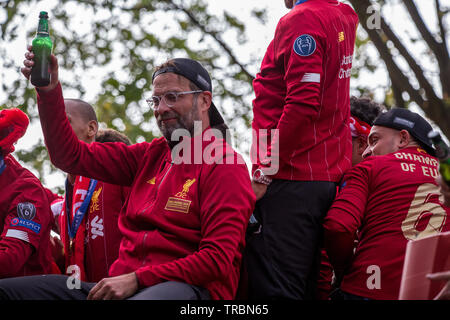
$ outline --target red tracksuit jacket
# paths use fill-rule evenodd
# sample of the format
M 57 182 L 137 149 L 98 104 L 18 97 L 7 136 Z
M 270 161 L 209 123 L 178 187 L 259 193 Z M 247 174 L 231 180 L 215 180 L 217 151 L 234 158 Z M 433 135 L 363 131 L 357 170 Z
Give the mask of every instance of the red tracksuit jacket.
M 19 164 L 10 154 L 4 157 L 6 168 L 0 175 L 0 260 L 0 278 L 52 273 L 52 258 L 49 238 L 53 219 L 46 194 L 39 180 L 30 172 Z
M 244 160 L 230 148 L 222 155 L 223 159 L 238 161 L 243 164 L 173 164 L 170 150 L 164 138 L 128 146 L 122 143 L 98 143 L 86 144 L 78 140 L 72 130 L 65 114 L 61 87 L 59 86 L 50 92 L 38 94 L 39 112 L 46 143 L 52 162 L 66 172 L 93 178 L 113 184 L 131 186 L 129 198 L 119 218 L 119 227 L 123 236 L 120 247 L 119 256 L 110 269 L 111 277 L 135 271 L 141 286 L 151 286 L 167 280 L 179 281 L 207 288 L 213 299 L 233 299 L 236 292 L 247 223 L 254 207 L 255 197 L 251 187 L 250 179 Z M 206 152 L 212 145 L 227 146 L 223 139 L 199 144 Z
M 253 82 L 255 97 L 253 104 L 254 119 L 252 125 L 254 132 L 252 152 L 253 171 L 259 166 L 269 167 L 274 165 L 273 159 L 279 158 L 279 170 L 276 174 L 268 173 L 273 178 L 292 180 L 316 180 L 337 182 L 345 171 L 351 167 L 351 135 L 349 126 L 350 106 L 349 97 L 351 68 L 358 17 L 351 7 L 337 1 L 317 0 L 308 0 L 307 2 L 296 6 L 278 22 L 274 37 L 267 50 L 261 66 L 261 70 Z M 261 129 L 279 129 L 277 139 L 266 138 Z M 279 140 L 279 153 L 275 152 L 274 141 Z M 261 157 L 254 158 L 259 143 Z M 264 146 L 264 141 L 268 141 L 268 147 Z

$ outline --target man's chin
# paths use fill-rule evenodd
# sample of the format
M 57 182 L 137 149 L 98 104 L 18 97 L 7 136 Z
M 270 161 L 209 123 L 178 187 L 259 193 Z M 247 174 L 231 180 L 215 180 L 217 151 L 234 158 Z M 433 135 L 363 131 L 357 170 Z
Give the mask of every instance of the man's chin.
M 174 132 L 178 129 L 180 129 L 180 127 L 178 125 L 174 126 L 170 126 L 163 125 L 159 126 L 161 132 L 166 139 L 167 141 L 171 141 L 171 138 Z

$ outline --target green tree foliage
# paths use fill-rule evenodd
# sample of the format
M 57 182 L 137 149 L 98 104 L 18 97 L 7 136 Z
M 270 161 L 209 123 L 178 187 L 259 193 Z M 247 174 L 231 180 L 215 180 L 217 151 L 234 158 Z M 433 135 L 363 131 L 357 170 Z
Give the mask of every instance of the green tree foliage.
M 447 27 L 449 7 L 442 6 L 446 2 L 440 0 L 426 1 L 428 7 L 434 16 L 426 15 L 418 8 L 419 1 L 409 0 L 385 0 L 381 1 L 361 0 L 350 0 L 359 17 L 361 26 L 357 43 L 358 49 L 357 54 L 366 59 L 360 67 L 374 72 L 381 64 L 375 63 L 371 57 L 366 55 L 367 51 L 363 48 L 369 46 L 375 47 L 381 60 L 389 75 L 390 83 L 387 88 L 385 101 L 387 105 L 394 105 L 406 108 L 413 103 L 420 107 L 433 122 L 450 138 L 450 61 L 447 43 L 448 34 Z M 382 13 L 386 5 L 396 5 L 398 9 L 406 12 L 414 30 L 408 30 L 401 35 L 396 32 L 395 24 L 398 12 Z M 430 64 L 435 71 L 430 70 Z
M 254 60 L 241 61 L 232 48 L 233 42 L 236 46 L 246 43 L 245 25 L 230 13 L 212 14 L 208 9 L 207 2 L 202 0 L 178 1 L 153 1 L 149 0 L 135 1 L 76 1 L 64 0 L 52 8 L 46 8 L 49 12 L 50 31 L 54 44 L 54 54 L 58 57 L 61 75 L 66 70 L 66 76 L 60 76 L 64 91 L 68 88 L 74 89 L 82 99 L 87 91 L 86 74 L 94 68 L 104 72 L 100 91 L 94 101 L 87 101 L 94 105 L 99 119 L 108 127 L 116 129 L 126 134 L 133 142 L 148 141 L 159 135 L 152 111 L 145 102 L 150 90 L 152 72 L 154 67 L 172 57 L 188 57 L 201 61 L 213 77 L 214 100 L 235 133 L 235 142 L 239 144 L 239 133 L 249 127 L 251 122 L 251 101 L 253 73 L 248 70 L 249 66 L 259 64 Z M 0 9 L 6 12 L 5 18 L 1 23 L 0 53 L 4 71 L 1 78 L 10 80 L 7 86 L 4 81 L 2 88 L 8 98 L 1 105 L 5 107 L 21 106 L 31 119 L 37 118 L 35 91 L 16 70 L 11 57 L 6 54 L 6 45 L 17 37 L 18 31 L 34 3 L 29 1 L 5 1 Z M 43 176 L 43 163 L 48 161 L 42 142 L 30 150 L 17 153 L 18 157 L 35 168 Z M 265 10 L 255 9 L 252 15 L 252 23 L 262 23 L 265 18 Z M 32 40 L 36 27 L 29 29 L 27 38 Z
M 154 67 L 172 57 L 189 57 L 201 61 L 213 76 L 214 100 L 232 130 L 235 145 L 241 153 L 248 154 L 251 118 L 252 81 L 259 68 L 264 52 L 247 51 L 242 55 L 242 49 L 248 42 L 247 28 L 252 24 L 262 25 L 267 22 L 268 11 L 255 1 L 254 8 L 245 21 L 241 21 L 233 12 L 212 10 L 213 2 L 204 0 L 118 0 L 114 1 L 86 0 L 55 0 L 52 7 L 41 9 L 49 11 L 50 32 L 54 43 L 54 52 L 59 58 L 61 81 L 67 97 L 85 98 L 92 85 L 91 77 L 95 79 L 98 90 L 94 98 L 88 100 L 95 108 L 99 119 L 106 126 L 122 131 L 134 142 L 149 141 L 159 134 L 152 111 L 144 101 L 151 91 L 151 76 Z M 373 31 L 367 28 L 367 8 L 375 2 L 367 0 L 350 0 L 361 19 L 353 64 L 352 93 L 372 96 L 377 89 L 367 77 L 383 68 L 391 80 L 381 85 L 387 107 L 397 105 L 407 107 L 412 101 L 423 108 L 428 116 L 430 103 L 438 108 L 443 116 L 429 115 L 448 136 L 448 105 L 447 74 L 442 69 L 429 83 L 441 80 L 444 91 L 439 92 L 440 88 L 432 85 L 434 94 L 417 80 L 417 72 L 406 67 L 397 72 L 393 71 L 383 54 L 397 62 L 400 56 L 389 31 L 395 28 L 383 24 Z M 35 90 L 24 80 L 7 48 L 18 36 L 24 27 L 24 21 L 34 18 L 28 15 L 36 5 L 36 1 L 0 1 L 0 76 L 3 92 L 7 98 L 0 102 L 1 107 L 22 107 L 32 120 L 37 118 Z M 448 9 L 441 6 L 437 10 L 439 26 L 437 34 L 424 30 L 420 31 L 414 41 L 428 45 L 428 52 L 439 52 L 439 57 L 433 61 L 436 66 L 445 65 L 445 19 Z M 43 143 L 39 142 L 35 147 L 16 153 L 20 159 L 36 169 L 45 184 L 44 169 L 51 167 Z M 385 0 L 376 2 L 380 7 L 394 3 L 408 3 L 409 11 L 414 13 L 413 1 Z M 31 43 L 38 21 L 36 15 L 34 26 L 27 26 L 27 38 Z M 411 20 L 423 29 L 418 18 L 413 14 Z M 420 62 L 423 56 L 415 56 L 414 60 Z M 438 0 L 426 0 L 438 4 Z M 404 37 L 399 42 L 406 41 Z

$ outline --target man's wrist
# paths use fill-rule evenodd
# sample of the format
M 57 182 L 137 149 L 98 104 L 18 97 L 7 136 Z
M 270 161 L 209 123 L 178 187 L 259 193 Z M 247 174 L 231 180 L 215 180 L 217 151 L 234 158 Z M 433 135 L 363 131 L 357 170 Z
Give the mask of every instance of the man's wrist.
M 268 185 L 272 182 L 272 179 L 264 174 L 264 173 L 261 168 L 259 168 L 253 172 L 252 181 L 263 184 Z

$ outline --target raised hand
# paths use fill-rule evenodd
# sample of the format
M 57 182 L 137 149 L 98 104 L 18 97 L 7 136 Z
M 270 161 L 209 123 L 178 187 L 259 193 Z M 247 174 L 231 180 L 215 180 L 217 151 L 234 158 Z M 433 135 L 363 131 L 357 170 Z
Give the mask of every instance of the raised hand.
M 44 87 L 36 87 L 41 91 L 49 91 L 53 89 L 57 86 L 59 81 L 58 78 L 58 65 L 57 58 L 51 53 L 50 60 L 50 64 L 49 64 L 51 79 L 49 85 Z M 27 48 L 29 50 L 25 54 L 25 59 L 23 63 L 25 65 L 21 69 L 22 74 L 28 79 L 30 78 L 31 71 L 34 64 L 34 54 L 32 51 L 32 47 L 30 44 Z

